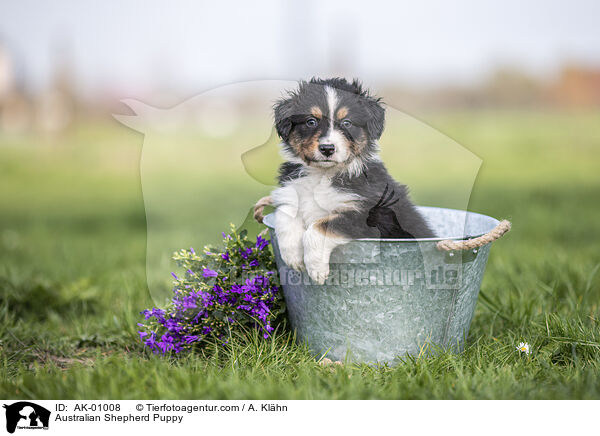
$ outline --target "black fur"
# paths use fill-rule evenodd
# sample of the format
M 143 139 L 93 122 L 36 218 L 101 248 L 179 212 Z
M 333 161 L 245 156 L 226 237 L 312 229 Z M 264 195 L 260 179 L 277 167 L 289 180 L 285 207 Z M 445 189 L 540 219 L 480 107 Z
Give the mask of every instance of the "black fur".
M 338 219 L 331 221 L 329 229 L 351 238 L 426 238 L 435 236 L 409 199 L 407 187 L 398 183 L 390 176 L 382 162 L 375 161 L 368 163 L 364 172 L 358 177 L 350 177 L 343 173 L 333 178 L 332 184 L 337 190 L 355 193 L 364 198 L 358 211 L 346 212 Z
M 280 185 L 283 186 L 287 182 L 297 178 L 302 177 L 302 169 L 303 165 L 298 163 L 285 162 L 280 165 L 279 172 L 278 180 Z

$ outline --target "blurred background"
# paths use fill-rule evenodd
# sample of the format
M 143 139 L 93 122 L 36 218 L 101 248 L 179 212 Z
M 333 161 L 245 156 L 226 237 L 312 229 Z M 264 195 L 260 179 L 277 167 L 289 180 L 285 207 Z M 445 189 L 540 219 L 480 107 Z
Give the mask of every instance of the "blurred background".
M 238 81 L 273 79 L 295 80 L 303 77 L 340 75 L 360 78 L 394 105 L 415 111 L 421 108 L 454 109 L 493 107 L 532 108 L 597 107 L 600 101 L 600 33 L 597 22 L 600 6 L 594 1 L 574 1 L 567 7 L 561 2 L 503 2 L 502 6 L 489 2 L 437 2 L 413 3 L 363 2 L 267 1 L 230 5 L 211 2 L 181 2 L 175 7 L 166 7 L 163 2 L 122 1 L 118 7 L 87 1 L 60 1 L 51 5 L 28 0 L 4 6 L 0 18 L 0 110 L 3 133 L 63 132 L 78 122 L 105 118 L 115 107 L 115 102 L 126 97 L 141 99 L 155 106 L 171 106 L 203 91 Z
M 35 2 L 26 0 L 3 5 L 0 15 L 0 238 L 4 276 L 11 283 L 29 277 L 45 277 L 63 285 L 87 280 L 106 291 L 120 289 L 131 274 L 144 276 L 145 258 L 155 250 L 145 238 L 163 241 L 161 259 L 147 266 L 167 283 L 171 249 L 216 241 L 229 222 L 243 223 L 254 201 L 270 191 L 278 163 L 277 141 L 272 132 L 270 106 L 285 88 L 253 86 L 254 81 L 284 81 L 336 75 L 359 78 L 400 115 L 390 118 L 382 143 L 383 157 L 395 177 L 411 186 L 414 199 L 420 204 L 464 208 L 514 220 L 524 246 L 549 234 L 567 244 L 579 243 L 579 254 L 584 257 L 597 217 L 600 102 L 600 3 L 592 1 L 419 2 L 343 1 L 178 2 L 175 6 L 156 1 L 123 1 L 113 4 L 84 1 Z M 135 120 L 140 111 L 156 115 L 169 129 L 154 128 L 148 136 L 146 123 Z M 167 116 L 184 101 L 190 102 L 175 124 Z M 151 142 L 162 152 L 142 159 Z M 457 148 L 445 156 L 441 146 L 449 143 Z M 464 181 L 449 184 L 447 179 L 467 174 Z M 120 118 L 130 129 L 113 118 L 114 113 L 130 118 Z M 245 82 L 243 97 L 234 89 Z M 578 216 L 573 226 L 566 216 Z

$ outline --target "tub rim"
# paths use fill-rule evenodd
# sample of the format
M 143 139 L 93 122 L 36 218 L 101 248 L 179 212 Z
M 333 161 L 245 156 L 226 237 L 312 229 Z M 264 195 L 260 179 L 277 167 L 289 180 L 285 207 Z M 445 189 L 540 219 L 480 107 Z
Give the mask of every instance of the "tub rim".
M 363 238 L 353 239 L 352 241 L 375 242 L 408 242 L 412 243 L 419 242 L 438 242 L 444 240 L 462 240 L 467 239 L 467 236 L 449 236 L 429 238 Z M 490 225 L 489 229 L 479 233 L 468 235 L 468 238 L 473 238 L 481 236 L 487 233 L 497 226 L 500 221 L 490 216 L 474 212 L 464 210 L 448 208 L 425 206 L 415 206 L 419 210 L 448 210 L 463 213 L 465 213 L 465 220 L 469 215 L 478 216 L 490 220 Z M 274 230 L 273 218 L 273 213 L 264 216 L 263 222 L 268 228 Z

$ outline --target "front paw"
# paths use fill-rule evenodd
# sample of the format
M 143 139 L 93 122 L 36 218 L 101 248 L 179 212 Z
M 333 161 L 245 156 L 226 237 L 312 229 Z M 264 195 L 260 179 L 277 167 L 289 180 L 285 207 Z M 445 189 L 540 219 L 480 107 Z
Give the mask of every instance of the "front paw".
M 305 262 L 306 268 L 308 274 L 314 282 L 320 285 L 324 284 L 329 274 L 329 263 L 323 262 L 316 260 L 310 260 L 305 258 Z
M 305 265 L 304 265 L 302 249 L 295 248 L 284 249 L 280 250 L 282 259 L 287 266 L 297 271 L 305 271 Z

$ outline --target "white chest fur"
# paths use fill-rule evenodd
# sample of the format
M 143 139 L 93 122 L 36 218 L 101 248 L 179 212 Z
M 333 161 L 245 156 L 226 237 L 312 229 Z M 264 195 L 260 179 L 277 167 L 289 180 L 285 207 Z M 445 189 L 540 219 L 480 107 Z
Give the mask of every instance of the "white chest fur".
M 309 174 L 289 182 L 284 186 L 273 191 L 272 196 L 274 205 L 289 215 L 301 219 L 305 229 L 317 220 L 342 211 L 356 209 L 358 200 L 362 198 L 356 194 L 339 191 L 332 186 L 330 177 L 322 172 Z

